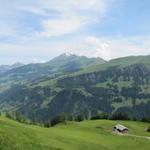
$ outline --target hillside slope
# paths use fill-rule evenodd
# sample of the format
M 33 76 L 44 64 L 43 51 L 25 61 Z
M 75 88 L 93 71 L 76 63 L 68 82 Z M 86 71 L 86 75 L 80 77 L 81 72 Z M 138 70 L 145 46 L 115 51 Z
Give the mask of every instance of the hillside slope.
M 112 134 L 112 130 L 114 126 L 118 121 L 96 120 L 98 121 L 86 121 L 78 123 L 76 122 L 69 122 L 65 125 L 62 124 L 52 128 L 44 128 L 36 126 L 21 124 L 11 120 L 1 117 L 0 118 L 0 149 L 5 150 L 86 150 L 84 149 L 91 150 L 130 150 L 149 150 L 150 145 L 150 141 L 144 137 L 150 136 L 150 134 L 145 132 L 144 130 L 149 124 L 139 122 L 121 121 L 118 122 L 127 126 L 130 130 L 129 134 L 135 135 L 133 137 L 129 135 L 125 136 L 120 136 L 113 133 Z
M 133 57 L 128 57 L 112 60 L 103 64 L 95 65 L 91 67 L 87 67 L 83 69 L 69 72 L 65 71 L 62 73 L 53 76 L 43 73 L 33 75 L 32 80 L 24 76 L 29 76 L 24 71 L 23 75 L 23 79 L 19 79 L 14 81 L 9 78 L 10 76 L 16 78 L 16 76 L 21 77 L 14 71 L 15 76 L 8 72 L 6 77 L 3 77 L 7 80 L 2 82 L 3 78 L 0 78 L 1 83 L 0 87 L 1 91 L 0 98 L 0 108 L 1 112 L 17 110 L 27 117 L 27 118 L 39 120 L 46 120 L 60 114 L 67 114 L 75 116 L 80 114 L 84 114 L 88 118 L 97 114 L 101 112 L 106 112 L 110 114 L 117 112 L 123 112 L 127 113 L 131 116 L 140 119 L 145 118 L 149 118 L 150 104 L 150 56 L 139 56 L 135 57 L 131 56 Z M 58 66 L 60 65 L 59 61 L 66 64 L 64 60 L 66 58 L 62 55 L 54 59 L 52 65 L 53 63 Z M 40 75 L 43 74 L 43 76 L 39 78 L 35 78 Z M 69 58 L 73 57 L 77 57 L 73 56 L 69 56 Z M 17 70 L 21 72 L 20 68 Z M 43 70 L 47 72 L 46 68 Z

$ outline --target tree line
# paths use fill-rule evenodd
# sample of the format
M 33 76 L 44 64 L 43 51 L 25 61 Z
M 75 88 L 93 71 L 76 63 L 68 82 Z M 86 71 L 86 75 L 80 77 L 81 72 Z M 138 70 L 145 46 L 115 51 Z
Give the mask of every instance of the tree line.
M 120 112 L 116 112 L 112 114 L 109 114 L 104 112 L 98 113 L 90 118 L 86 118 L 88 117 L 83 114 L 85 113 L 77 114 L 79 115 L 75 115 L 69 114 L 71 115 L 61 114 L 56 116 L 48 120 L 39 120 L 41 121 L 30 120 L 23 116 L 20 112 L 14 111 L 13 112 L 9 112 L 5 113 L 5 116 L 10 119 L 23 123 L 37 125 L 44 127 L 49 128 L 61 123 L 66 124 L 68 120 L 69 121 L 73 121 L 80 122 L 86 120 L 98 120 L 102 119 L 109 120 L 127 120 L 136 121 L 149 122 L 150 124 L 150 118 L 145 118 L 139 119 L 131 117 L 129 114 Z

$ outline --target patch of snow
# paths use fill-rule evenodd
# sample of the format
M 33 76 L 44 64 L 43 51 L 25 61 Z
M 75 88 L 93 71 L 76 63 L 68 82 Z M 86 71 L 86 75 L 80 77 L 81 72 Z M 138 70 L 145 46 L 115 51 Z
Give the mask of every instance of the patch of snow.
M 68 53 L 70 52 L 65 52 L 64 55 L 68 57 L 74 55 L 70 53 Z

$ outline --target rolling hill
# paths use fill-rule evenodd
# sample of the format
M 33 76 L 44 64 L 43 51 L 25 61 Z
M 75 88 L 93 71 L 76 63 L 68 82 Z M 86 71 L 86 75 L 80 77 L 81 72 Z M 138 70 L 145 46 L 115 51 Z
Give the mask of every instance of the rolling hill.
M 8 71 L 4 75 L 0 77 L 0 108 L 1 112 L 12 111 L 19 111 L 27 118 L 39 120 L 46 120 L 61 114 L 67 114 L 75 116 L 82 114 L 87 118 L 88 118 L 102 112 L 106 112 L 109 114 L 120 112 L 128 113 L 131 117 L 139 119 L 146 118 L 150 119 L 149 115 L 150 107 L 150 56 L 133 56 L 111 60 L 107 62 L 99 58 L 88 58 L 80 56 L 63 54 L 46 63 L 42 64 L 31 64 Z
M 0 116 L 0 149 L 5 150 L 86 150 L 84 149 L 91 150 L 127 150 L 125 149 L 132 150 L 149 150 L 150 144 L 150 140 L 147 139 L 150 137 L 150 134 L 144 131 L 145 128 L 149 125 L 146 123 L 126 121 L 118 121 L 98 120 L 94 121 L 72 122 L 66 122 L 66 124 L 60 124 L 55 127 L 49 128 L 45 128 L 37 126 L 29 125 L 22 124 L 5 118 Z M 125 125 L 129 128 L 129 132 L 127 135 L 123 136 L 115 134 L 112 131 L 113 128 L 118 122 Z

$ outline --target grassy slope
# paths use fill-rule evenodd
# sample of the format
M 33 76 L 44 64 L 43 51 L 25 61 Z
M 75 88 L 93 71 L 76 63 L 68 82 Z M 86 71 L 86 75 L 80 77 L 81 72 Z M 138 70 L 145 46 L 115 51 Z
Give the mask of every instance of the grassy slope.
M 100 71 L 105 70 L 109 67 L 118 66 L 122 67 L 126 67 L 134 64 L 141 64 L 141 63 L 147 66 L 148 68 L 150 65 L 150 55 L 146 56 L 132 56 L 119 58 L 111 60 L 105 63 L 100 65 L 96 65 L 91 67 L 84 68 L 84 69 L 74 73 L 75 74 L 71 74 L 74 76 L 83 74 L 87 73 L 96 72 Z
M 119 122 L 113 121 L 100 120 L 96 121 L 86 121 L 78 123 L 74 122 L 70 122 L 65 125 L 58 125 L 57 127 L 49 128 L 42 128 L 37 126 L 27 125 L 21 124 L 5 118 L 0 117 L 0 149 L 5 150 L 62 150 L 128 150 L 148 150 L 150 146 L 150 141 L 144 138 L 140 137 L 121 136 L 113 134 L 112 131 L 113 126 Z M 145 123 L 136 122 L 132 122 L 124 121 L 126 122 L 118 121 L 130 128 L 130 134 L 138 135 L 143 136 L 150 136 L 150 134 L 145 132 L 144 129 L 149 125 Z

